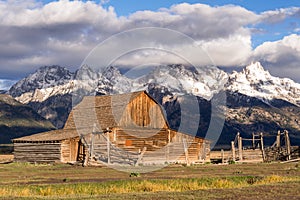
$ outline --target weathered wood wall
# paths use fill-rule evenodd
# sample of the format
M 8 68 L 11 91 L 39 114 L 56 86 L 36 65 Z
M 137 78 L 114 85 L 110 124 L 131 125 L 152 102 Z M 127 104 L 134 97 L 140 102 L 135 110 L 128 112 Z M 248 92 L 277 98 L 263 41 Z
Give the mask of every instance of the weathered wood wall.
M 137 153 L 142 151 L 146 146 L 146 151 L 141 162 L 142 163 L 154 164 L 158 163 L 173 162 L 185 163 L 187 162 L 192 163 L 202 161 L 209 161 L 210 147 L 210 142 L 201 138 L 193 137 L 193 136 L 167 129 L 125 129 L 113 129 L 113 131 L 106 135 L 109 137 L 109 141 L 117 147 L 125 150 L 128 152 Z M 104 143 L 102 146 L 106 144 Z
M 61 146 L 61 161 L 66 163 L 67 162 L 73 162 L 77 161 L 77 160 L 79 153 L 79 137 L 77 138 L 75 138 L 62 141 Z
M 148 128 L 153 129 L 157 129 L 166 128 L 167 126 L 165 118 L 164 120 L 164 115 L 160 106 L 151 98 L 145 93 L 142 93 L 130 101 L 126 107 L 120 120 L 118 125 L 121 127 L 126 127 L 124 128 L 133 127 Z
M 61 143 L 57 142 L 55 143 L 14 143 L 14 160 L 18 162 L 33 162 L 44 163 L 59 162 L 61 159 Z

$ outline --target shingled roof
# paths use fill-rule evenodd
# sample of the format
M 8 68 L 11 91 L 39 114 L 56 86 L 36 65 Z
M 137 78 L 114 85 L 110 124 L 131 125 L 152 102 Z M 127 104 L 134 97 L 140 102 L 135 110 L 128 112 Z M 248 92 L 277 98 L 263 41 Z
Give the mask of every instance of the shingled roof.
M 72 138 L 76 137 L 83 133 L 87 134 L 92 132 L 96 122 L 98 126 L 101 125 L 98 129 L 102 129 L 110 128 L 118 126 L 118 121 L 117 117 L 121 117 L 125 109 L 129 102 L 145 92 L 150 98 L 156 102 L 147 92 L 143 91 L 130 93 L 113 95 L 95 96 L 85 96 L 81 102 L 76 106 L 72 110 L 67 120 L 63 129 L 50 131 L 36 134 L 19 138 L 13 140 L 14 142 L 23 141 L 60 141 L 65 139 Z
M 61 141 L 66 139 L 78 137 L 79 136 L 76 129 L 61 129 L 59 130 L 54 130 L 37 134 L 32 135 L 19 138 L 15 139 L 13 139 L 13 142 L 33 142 L 52 141 Z
M 118 121 L 122 115 L 125 109 L 129 102 L 137 97 L 143 93 L 147 94 L 152 100 L 156 102 L 156 100 L 151 97 L 147 92 L 143 91 L 130 93 L 122 94 L 111 95 L 99 96 L 88 96 L 84 97 L 80 104 L 74 107 L 70 114 L 68 119 L 64 127 L 68 129 L 81 128 L 93 127 L 96 121 L 101 127 L 99 128 L 103 129 L 110 128 L 118 126 Z M 164 117 L 167 124 L 166 116 Z

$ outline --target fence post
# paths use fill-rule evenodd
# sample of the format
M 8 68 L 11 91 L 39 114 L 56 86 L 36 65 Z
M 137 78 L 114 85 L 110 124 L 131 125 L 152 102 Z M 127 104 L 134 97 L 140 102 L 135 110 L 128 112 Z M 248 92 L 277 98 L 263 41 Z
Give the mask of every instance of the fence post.
M 225 150 L 221 149 L 221 155 L 222 159 L 222 163 L 223 165 L 225 161 L 224 158 L 224 151 Z
M 240 133 L 238 133 L 238 144 L 239 158 L 240 161 L 243 160 L 242 153 L 242 136 L 241 138 Z
M 253 151 L 255 148 L 255 136 L 253 132 L 252 134 L 252 145 Z
M 276 147 L 279 148 L 280 148 L 281 144 L 280 143 L 280 136 L 281 134 L 279 129 L 277 134 L 276 141 Z
M 108 160 L 108 164 L 110 164 L 110 141 L 109 132 L 107 135 L 107 154 Z
M 289 137 L 288 132 L 287 130 L 284 131 L 285 139 L 285 143 L 287 151 L 288 157 L 287 157 L 289 161 L 291 158 L 291 148 L 290 141 Z
M 93 131 L 91 137 L 90 153 L 90 158 L 92 158 L 93 160 L 94 156 L 94 142 L 95 138 L 94 140 L 95 135 Z
M 232 160 L 235 161 L 236 161 L 235 148 L 234 141 L 231 141 L 231 145 L 232 155 Z
M 263 161 L 267 160 L 266 159 L 264 147 L 263 137 L 263 133 L 261 131 L 260 136 L 261 149 L 262 153 Z

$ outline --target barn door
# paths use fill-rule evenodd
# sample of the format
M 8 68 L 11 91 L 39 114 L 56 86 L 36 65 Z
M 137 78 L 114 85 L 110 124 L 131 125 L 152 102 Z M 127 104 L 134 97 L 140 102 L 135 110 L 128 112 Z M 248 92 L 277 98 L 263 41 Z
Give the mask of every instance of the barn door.
M 78 155 L 78 146 L 79 144 L 77 139 L 71 139 L 70 142 L 70 159 L 71 163 L 73 161 L 77 161 Z

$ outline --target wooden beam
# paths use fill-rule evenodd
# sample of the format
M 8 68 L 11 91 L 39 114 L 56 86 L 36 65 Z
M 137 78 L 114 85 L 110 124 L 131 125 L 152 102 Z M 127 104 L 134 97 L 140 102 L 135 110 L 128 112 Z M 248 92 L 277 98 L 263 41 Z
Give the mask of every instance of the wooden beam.
M 260 140 L 262 154 L 263 160 L 264 162 L 266 159 L 266 157 L 264 147 L 263 137 L 263 133 L 260 133 L 260 138 L 261 142 Z
M 255 147 L 255 136 L 253 132 L 252 134 L 252 148 L 254 151 Z
M 288 154 L 287 159 L 290 160 L 291 158 L 291 147 L 290 142 L 289 135 L 287 130 L 284 130 L 285 140 L 285 144 L 287 151 L 287 156 Z
M 140 163 L 143 157 L 143 156 L 145 153 L 147 149 L 145 146 L 138 157 L 138 159 L 136 163 L 135 162 L 135 166 L 138 166 Z
M 243 160 L 242 149 L 242 136 L 241 138 L 240 133 L 238 133 L 238 144 L 239 158 L 240 161 Z
M 109 134 L 107 134 L 107 154 L 108 164 L 110 164 L 111 163 L 110 158 L 110 141 Z
M 235 147 L 234 142 L 235 141 L 231 141 L 231 146 L 232 156 L 232 160 L 235 161 L 236 161 Z
M 185 156 L 185 160 L 188 167 L 190 165 L 189 161 L 188 148 L 187 143 L 185 138 L 182 139 L 184 150 Z
M 222 160 L 222 164 L 224 164 L 225 160 L 224 155 L 224 151 L 225 150 L 221 149 L 221 154 Z
M 276 137 L 276 147 L 279 148 L 281 146 L 280 142 L 280 138 L 281 134 L 279 129 Z
M 95 137 L 94 133 L 92 133 L 91 138 L 90 151 L 90 158 L 94 158 L 94 142 L 95 138 L 93 137 Z

